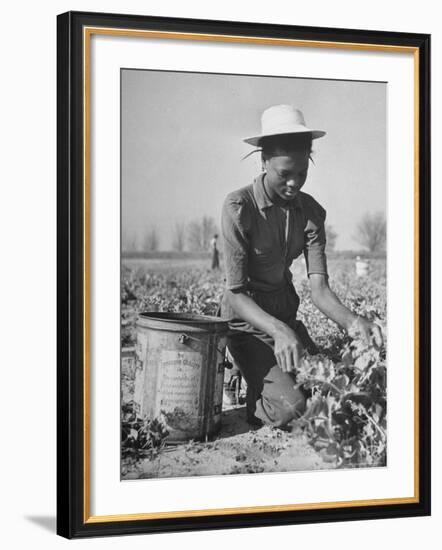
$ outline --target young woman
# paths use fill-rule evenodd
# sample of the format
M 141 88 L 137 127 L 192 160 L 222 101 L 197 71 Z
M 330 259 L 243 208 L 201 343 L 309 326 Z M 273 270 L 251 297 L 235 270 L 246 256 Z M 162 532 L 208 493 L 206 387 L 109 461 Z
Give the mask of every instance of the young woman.
M 229 320 L 229 325 L 236 332 L 228 339 L 228 350 L 248 384 L 247 401 L 247 417 L 251 424 L 265 423 L 274 426 L 282 426 L 303 414 L 305 407 L 305 393 L 295 383 L 294 375 L 305 348 L 314 352 L 314 346 L 302 324 L 296 318 L 299 300 L 292 282 L 290 267 L 293 260 L 304 252 L 313 303 L 326 315 L 347 331 L 356 326 L 368 340 L 374 338 L 379 345 L 382 341 L 380 328 L 366 319 L 356 315 L 344 306 L 329 287 L 325 251 L 325 211 L 315 199 L 301 190 L 306 181 L 311 153 L 312 140 L 324 136 L 325 132 L 308 128 L 300 111 L 289 105 L 278 105 L 269 108 L 262 114 L 262 134 L 243 140 L 261 150 L 263 172 L 249 185 L 229 194 L 224 202 L 222 214 L 222 230 L 226 275 L 226 289 L 221 306 L 221 315 Z

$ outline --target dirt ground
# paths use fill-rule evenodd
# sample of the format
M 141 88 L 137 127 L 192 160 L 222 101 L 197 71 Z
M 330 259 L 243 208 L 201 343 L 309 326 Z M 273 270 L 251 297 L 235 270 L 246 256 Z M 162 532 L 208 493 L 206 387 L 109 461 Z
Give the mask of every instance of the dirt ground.
M 122 466 L 122 480 L 154 478 L 165 478 L 272 472 L 307 471 L 330 468 L 334 465 L 325 462 L 308 443 L 302 432 L 293 427 L 292 432 L 265 426 L 255 429 L 246 422 L 246 405 L 231 406 L 226 400 L 223 404 L 222 425 L 220 432 L 210 441 L 200 442 L 191 441 L 183 444 L 166 446 L 156 458 L 142 460 L 134 467 Z

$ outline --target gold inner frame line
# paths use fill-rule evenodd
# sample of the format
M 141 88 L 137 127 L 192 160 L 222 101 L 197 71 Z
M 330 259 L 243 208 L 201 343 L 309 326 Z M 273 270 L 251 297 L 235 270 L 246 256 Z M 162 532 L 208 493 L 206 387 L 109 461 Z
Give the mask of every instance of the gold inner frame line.
M 84 431 L 84 500 L 84 523 L 94 523 L 174 518 L 185 518 L 235 514 L 329 509 L 359 506 L 377 506 L 399 504 L 410 504 L 419 502 L 419 302 L 419 113 L 419 49 L 415 47 L 390 45 L 272 38 L 266 37 L 249 37 L 230 35 L 124 29 L 117 29 L 105 27 L 83 27 L 83 82 L 84 104 L 83 160 L 84 176 L 83 180 L 84 244 L 84 271 L 83 275 L 84 293 L 84 368 L 84 398 L 83 409 Z M 405 53 L 412 53 L 414 62 L 414 234 L 414 405 L 414 495 L 410 497 L 294 504 L 177 511 L 97 516 L 92 516 L 90 510 L 90 444 L 90 287 L 90 120 L 90 95 L 91 91 L 90 56 L 91 38 L 92 34 L 132 37 L 220 42 L 244 43 L 262 45 L 320 48 L 327 48 L 376 52 Z

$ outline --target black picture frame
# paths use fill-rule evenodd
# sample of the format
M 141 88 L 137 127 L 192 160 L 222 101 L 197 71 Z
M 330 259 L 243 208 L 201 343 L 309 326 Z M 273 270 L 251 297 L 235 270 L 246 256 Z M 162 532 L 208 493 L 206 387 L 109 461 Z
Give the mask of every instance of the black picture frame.
M 430 297 L 430 36 L 426 34 L 402 33 L 219 21 L 76 12 L 58 15 L 57 26 L 57 346 L 58 379 L 57 386 L 57 534 L 67 538 L 212 529 L 218 529 L 417 516 L 430 515 Z M 229 36 L 328 42 L 332 43 L 403 47 L 413 49 L 418 61 L 418 152 L 418 213 L 417 258 L 419 278 L 418 301 L 418 388 L 417 403 L 419 436 L 417 497 L 411 502 L 279 511 L 251 511 L 247 513 L 222 513 L 189 517 L 185 515 L 144 519 L 110 519 L 97 521 L 90 517 L 88 510 L 88 492 L 85 488 L 85 477 L 88 473 L 88 466 L 85 462 L 85 404 L 90 397 L 85 378 L 85 308 L 89 302 L 85 299 L 85 249 L 88 245 L 85 239 L 84 178 L 84 40 L 86 27 L 104 27 L 114 29 L 130 29 Z

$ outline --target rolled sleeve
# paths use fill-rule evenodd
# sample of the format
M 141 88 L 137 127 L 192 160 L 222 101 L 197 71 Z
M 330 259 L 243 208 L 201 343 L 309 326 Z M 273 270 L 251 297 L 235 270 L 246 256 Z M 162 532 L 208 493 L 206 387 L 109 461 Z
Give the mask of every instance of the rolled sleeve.
M 242 199 L 234 196 L 229 195 L 226 199 L 223 206 L 221 219 L 222 239 L 224 254 L 226 278 L 226 288 L 229 290 L 241 290 L 246 288 L 248 281 L 248 261 L 249 239 L 248 235 L 249 223 L 249 218 L 246 206 Z
M 306 266 L 308 277 L 312 274 L 321 274 L 328 275 L 325 249 L 326 241 L 325 225 L 326 211 L 321 205 L 311 198 L 307 214 L 307 221 L 304 233 L 304 254 L 306 262 Z

